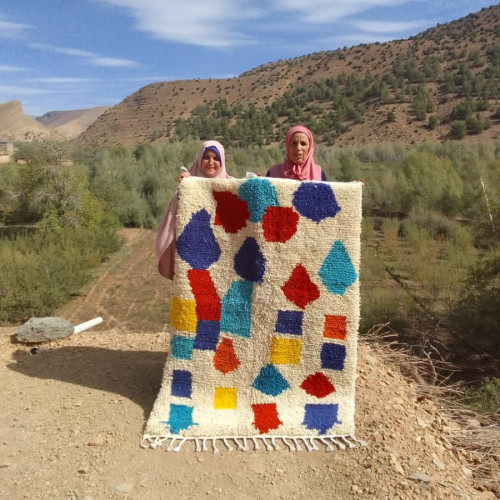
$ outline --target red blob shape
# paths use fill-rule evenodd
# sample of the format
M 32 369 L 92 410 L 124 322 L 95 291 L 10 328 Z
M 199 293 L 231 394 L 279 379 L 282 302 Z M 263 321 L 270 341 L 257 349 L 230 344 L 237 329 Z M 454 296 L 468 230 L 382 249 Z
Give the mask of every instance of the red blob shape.
M 250 215 L 246 201 L 242 200 L 235 194 L 228 191 L 213 191 L 213 196 L 217 203 L 215 217 L 215 225 L 222 226 L 227 233 L 236 233 L 241 229 L 246 226 L 246 222 Z
M 320 294 L 319 290 L 316 284 L 312 282 L 306 269 L 302 264 L 297 264 L 287 282 L 281 287 L 287 299 L 302 309 L 305 309 L 306 305 L 319 298 Z
M 286 207 L 268 206 L 263 217 L 262 223 L 264 238 L 270 242 L 279 242 L 283 243 L 289 240 L 296 232 L 299 216 L 292 207 Z
M 213 362 L 215 368 L 225 374 L 230 372 L 236 370 L 240 364 L 240 360 L 236 356 L 232 339 L 224 338 L 219 344 L 214 355 Z
M 283 422 L 279 420 L 279 417 L 275 403 L 269 403 L 265 404 L 253 404 L 252 408 L 254 412 L 254 421 L 253 423 L 256 429 L 258 429 L 261 434 L 265 434 L 271 429 L 277 429 Z
M 208 270 L 198 270 L 190 269 L 188 272 L 188 277 L 195 300 L 196 304 L 196 315 L 198 320 L 204 320 L 219 321 L 221 314 L 221 302 L 209 272 Z
M 307 377 L 302 383 L 300 387 L 305 390 L 307 394 L 315 396 L 318 398 L 323 398 L 335 391 L 334 387 L 327 377 L 321 372 L 316 372 L 316 373 Z

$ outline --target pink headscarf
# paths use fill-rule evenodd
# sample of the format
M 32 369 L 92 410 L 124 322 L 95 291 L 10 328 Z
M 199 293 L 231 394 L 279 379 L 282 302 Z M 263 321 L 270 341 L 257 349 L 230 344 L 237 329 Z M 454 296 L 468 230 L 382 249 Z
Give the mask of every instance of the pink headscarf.
M 169 279 L 173 279 L 174 271 L 175 243 L 176 235 L 175 219 L 177 211 L 178 199 L 178 187 L 165 212 L 158 228 L 154 247 L 159 273 Z M 215 149 L 221 161 L 221 168 L 213 178 L 233 178 L 227 174 L 225 166 L 225 154 L 224 147 L 217 141 L 210 140 L 204 142 L 201 147 L 195 160 L 189 170 L 191 176 L 205 177 L 201 170 L 201 164 L 203 156 L 207 149 Z
M 269 170 L 269 176 L 279 178 L 289 178 L 299 180 L 322 180 L 322 170 L 320 166 L 315 164 L 313 156 L 314 152 L 314 141 L 312 133 L 307 127 L 301 125 L 297 125 L 290 128 L 287 133 L 285 139 L 286 158 L 282 164 L 273 165 Z M 308 136 L 310 147 L 308 153 L 303 164 L 294 164 L 290 158 L 289 149 L 291 140 L 294 134 L 301 132 Z

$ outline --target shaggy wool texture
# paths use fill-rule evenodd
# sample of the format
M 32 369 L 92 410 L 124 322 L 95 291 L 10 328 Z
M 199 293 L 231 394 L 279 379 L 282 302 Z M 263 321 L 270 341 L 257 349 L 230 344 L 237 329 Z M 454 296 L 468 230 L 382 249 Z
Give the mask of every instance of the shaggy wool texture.
M 172 290 L 170 321 L 171 343 L 161 388 L 144 432 L 144 441 L 155 447 L 165 442 L 168 450 L 178 450 L 186 440 L 194 440 L 198 451 L 221 442 L 229 448 L 265 447 L 273 450 L 284 444 L 291 449 L 314 449 L 323 443 L 329 449 L 363 443 L 354 437 L 355 381 L 359 316 L 359 280 L 362 182 L 334 183 L 262 178 L 220 180 L 191 177 L 182 181 L 179 192 L 175 268 Z

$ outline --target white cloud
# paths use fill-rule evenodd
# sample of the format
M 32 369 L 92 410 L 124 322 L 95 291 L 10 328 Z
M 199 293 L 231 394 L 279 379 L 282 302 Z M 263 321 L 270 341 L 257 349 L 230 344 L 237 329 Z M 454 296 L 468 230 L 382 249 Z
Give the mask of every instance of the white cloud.
M 302 20 L 308 23 L 315 24 L 326 24 L 337 21 L 351 15 L 366 11 L 373 8 L 379 8 L 390 7 L 406 3 L 413 0 L 309 0 L 305 1 L 301 0 L 275 0 L 271 3 L 276 10 L 288 12 L 296 12 L 300 14 L 298 21 Z
M 90 58 L 97 57 L 97 55 L 91 52 L 83 50 L 63 47 L 58 47 L 47 44 L 38 43 L 28 44 L 35 49 L 39 49 L 55 53 L 71 56 L 85 58 Z
M 137 67 L 138 63 L 134 61 L 127 59 L 104 57 L 89 51 L 64 47 L 58 47 L 47 44 L 35 43 L 37 44 L 30 44 L 31 48 L 39 49 L 51 52 L 84 59 L 92 65 L 104 67 L 112 67 L 116 68 L 123 67 Z
M 33 28 L 31 26 L 26 24 L 11 22 L 0 19 L 0 38 L 13 38 L 17 37 L 22 34 L 25 30 Z
M 365 32 L 378 33 L 399 33 L 417 30 L 422 28 L 426 28 L 434 24 L 432 21 L 426 20 L 417 20 L 409 22 L 372 21 L 364 20 L 366 21 L 357 21 L 350 24 Z
M 74 84 L 94 82 L 98 80 L 94 79 L 86 78 L 66 77 L 45 77 L 41 78 L 35 78 L 30 81 L 37 83 L 52 84 Z
M 159 0 L 94 0 L 102 3 L 123 8 L 129 11 L 134 18 L 138 29 L 146 32 L 157 39 L 194 45 L 220 48 L 257 43 L 252 34 L 245 34 L 243 29 L 239 29 L 241 23 L 252 22 L 264 16 L 264 10 L 258 7 L 254 7 L 244 0 L 185 0 L 178 2 Z
M 131 60 L 125 59 L 105 57 L 95 57 L 88 59 L 90 63 L 97 66 L 118 68 L 123 67 L 135 67 L 140 66 L 136 62 Z
M 26 69 L 21 67 L 6 65 L 0 64 L 0 73 L 11 73 L 20 71 L 24 71 Z
M 2 94 L 16 96 L 11 99 L 17 98 L 22 96 L 39 95 L 46 94 L 47 91 L 39 88 L 28 86 L 25 87 L 21 85 L 0 85 L 0 93 Z

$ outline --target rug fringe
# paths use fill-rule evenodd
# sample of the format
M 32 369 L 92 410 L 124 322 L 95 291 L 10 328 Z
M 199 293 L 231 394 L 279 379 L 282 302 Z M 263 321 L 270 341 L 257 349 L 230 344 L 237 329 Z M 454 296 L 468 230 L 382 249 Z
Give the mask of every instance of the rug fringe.
M 141 442 L 141 447 L 145 448 L 149 447 L 154 449 L 160 447 L 165 444 L 166 451 L 170 451 L 179 452 L 187 441 L 195 442 L 195 452 L 201 452 L 210 451 L 207 442 L 211 442 L 212 453 L 219 453 L 220 451 L 217 445 L 217 441 L 221 441 L 229 452 L 236 450 L 245 452 L 253 450 L 249 443 L 252 440 L 254 451 L 260 450 L 259 442 L 264 445 L 267 451 L 277 451 L 282 449 L 278 443 L 281 442 L 290 452 L 301 451 L 305 448 L 308 451 L 316 451 L 320 450 L 319 444 L 324 446 L 328 453 L 337 449 L 344 450 L 354 448 L 358 446 L 366 447 L 366 442 L 359 439 L 353 435 L 335 436 L 274 436 L 270 435 L 254 436 L 237 436 L 203 437 L 165 436 L 153 436 L 145 435 Z

